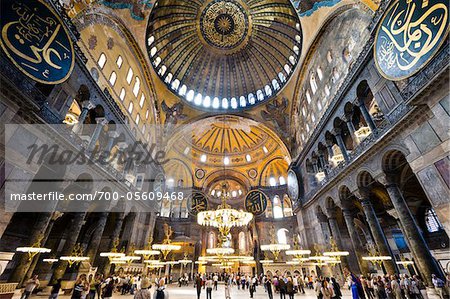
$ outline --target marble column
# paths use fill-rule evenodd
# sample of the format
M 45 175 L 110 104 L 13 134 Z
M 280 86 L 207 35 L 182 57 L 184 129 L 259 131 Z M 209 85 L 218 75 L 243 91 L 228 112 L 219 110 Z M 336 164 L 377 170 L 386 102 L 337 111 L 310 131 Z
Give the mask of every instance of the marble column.
M 114 230 L 113 230 L 108 248 L 109 251 L 113 248 L 115 240 L 120 238 L 120 234 L 122 229 L 123 222 L 125 214 L 122 212 L 116 213 L 117 217 L 115 223 Z M 108 275 L 110 271 L 111 265 L 108 258 L 106 260 L 99 269 L 99 273 L 101 273 L 105 275 Z
M 356 130 L 353 124 L 351 117 L 349 117 L 345 119 L 349 131 L 354 142 L 355 146 L 359 144 L 360 142 L 359 138 L 356 135 Z
M 92 234 L 92 235 L 87 251 L 86 255 L 90 258 L 90 263 L 93 265 L 97 254 L 98 248 L 100 244 L 102 238 L 103 232 L 105 228 L 108 217 L 108 213 L 107 212 L 103 212 L 99 214 L 99 218 L 96 224 L 96 226 L 97 226 Z
M 349 157 L 347 151 L 344 141 L 342 137 L 342 131 L 340 130 L 336 130 L 336 134 L 335 135 L 338 145 L 345 160 L 347 162 L 349 161 Z
M 328 230 L 328 217 L 324 214 L 319 212 L 317 215 L 321 229 L 324 239 L 325 244 L 329 243 L 330 239 L 329 240 L 330 234 Z
M 46 244 L 48 238 L 51 232 L 54 225 L 55 221 L 61 217 L 64 213 L 58 212 L 54 212 L 48 225 L 45 232 L 44 237 L 41 242 L 42 245 Z M 37 254 L 34 258 L 28 270 L 24 279 L 24 281 L 26 281 L 31 278 L 36 268 L 36 266 L 40 258 L 40 254 Z M 51 266 L 51 264 L 46 263 L 45 268 L 48 270 Z
M 385 269 L 388 274 L 392 274 L 399 273 L 397 267 L 395 263 L 395 258 L 390 248 L 387 240 L 377 217 L 372 204 L 369 198 L 369 194 L 368 190 L 361 190 L 359 191 L 361 198 L 360 199 L 365 216 L 373 238 L 376 245 L 379 253 L 384 256 L 391 256 L 392 260 L 382 262 L 385 268 Z
M 89 144 L 87 148 L 87 152 L 92 152 L 94 149 L 101 132 L 104 126 L 108 123 L 107 119 L 103 117 L 98 117 L 100 118 L 96 118 L 96 126 L 90 140 Z
M 108 141 L 106 146 L 102 153 L 102 156 L 103 160 L 108 161 L 108 159 L 110 156 L 112 148 L 114 144 L 115 139 L 118 138 L 119 134 L 117 131 L 109 131 L 108 134 Z
M 352 211 L 348 210 L 349 209 L 344 209 L 343 212 L 344 219 L 349 233 L 353 248 L 357 258 L 359 267 L 360 269 L 360 273 L 366 276 L 369 270 L 367 262 L 363 261 L 362 259 L 362 255 L 365 251 L 360 244 L 358 234 L 355 228 L 355 225 L 353 219 L 354 217 Z
M 82 102 L 82 108 L 80 116 L 78 118 L 78 123 L 76 123 L 73 127 L 72 131 L 75 133 L 80 133 L 82 129 L 84 121 L 85 121 L 89 110 L 94 108 L 95 106 L 89 101 L 86 101 Z
M 376 132 L 376 126 L 373 120 L 364 103 L 364 100 L 359 100 L 358 105 L 363 116 L 363 117 L 368 125 L 372 132 Z
M 436 261 L 433 257 L 423 236 L 409 208 L 397 183 L 396 178 L 399 175 L 389 174 L 386 177 L 386 189 L 393 205 L 397 212 L 403 233 L 412 249 L 414 259 L 417 263 L 420 271 L 424 279 L 427 281 L 428 285 L 432 285 L 431 276 L 433 274 L 443 277 L 442 272 Z
M 67 238 L 61 253 L 61 256 L 71 255 L 73 250 L 76 245 L 77 240 L 83 225 L 84 225 L 85 221 L 84 221 L 86 214 L 85 212 L 78 212 L 73 214 L 73 218 L 67 228 Z M 68 265 L 68 261 L 59 261 L 53 273 L 52 277 L 50 281 L 52 283 L 56 282 L 56 280 L 63 277 Z
M 339 250 L 344 250 L 344 248 L 341 239 L 342 239 L 338 223 L 336 217 L 336 213 L 334 209 L 329 209 L 327 210 L 328 216 L 328 222 L 331 233 L 332 236 Z M 345 256 L 341 258 L 342 262 L 342 266 L 344 267 L 348 267 L 348 261 L 346 256 Z
M 328 173 L 326 166 L 327 164 L 325 161 L 324 155 L 321 153 L 319 156 L 319 160 L 322 166 L 322 170 L 325 174 L 326 176 Z
M 17 263 L 17 266 L 13 270 L 9 278 L 8 282 L 18 282 L 17 288 L 21 287 L 24 280 L 26 274 L 29 268 L 32 263 L 32 259 L 29 259 L 28 254 L 24 253 L 16 253 L 14 259 Z M 47 227 L 51 221 L 52 213 L 48 212 L 46 213 L 39 213 L 27 244 L 23 244 L 26 246 L 30 246 L 34 244 L 43 239 L 42 233 L 45 232 Z M 42 247 L 42 240 L 40 244 Z
M 328 159 L 329 165 L 333 165 L 332 157 L 335 155 L 333 148 L 333 146 L 334 144 L 330 141 L 327 140 L 326 145 L 328 153 Z

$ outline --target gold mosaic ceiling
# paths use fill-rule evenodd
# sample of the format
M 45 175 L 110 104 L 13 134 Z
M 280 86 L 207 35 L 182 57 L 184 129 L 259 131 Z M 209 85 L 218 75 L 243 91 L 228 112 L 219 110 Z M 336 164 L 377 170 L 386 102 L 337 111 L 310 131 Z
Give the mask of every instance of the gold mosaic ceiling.
M 284 144 L 276 134 L 264 125 L 251 120 L 236 116 L 225 115 L 227 116 L 215 116 L 200 120 L 190 125 L 182 126 L 172 137 L 166 147 L 171 149 L 169 153 L 169 157 L 177 157 L 181 160 L 175 164 L 179 166 L 170 165 L 170 169 L 164 166 L 167 177 L 172 177 L 176 180 L 181 179 L 185 182 L 193 182 L 195 186 L 203 187 L 212 184 L 225 177 L 232 178 L 247 188 L 260 185 L 270 185 L 269 178 L 274 177 L 287 176 L 287 169 L 290 162 L 290 155 Z M 182 173 L 194 173 L 194 178 L 180 177 Z
M 266 0 L 262 1 L 248 0 L 161 0 L 153 7 L 148 23 L 146 37 L 147 48 L 151 62 L 158 75 L 171 91 L 182 98 L 192 106 L 207 110 L 225 111 L 243 109 L 265 101 L 278 93 L 288 81 L 299 59 L 302 37 L 299 18 L 289 0 Z

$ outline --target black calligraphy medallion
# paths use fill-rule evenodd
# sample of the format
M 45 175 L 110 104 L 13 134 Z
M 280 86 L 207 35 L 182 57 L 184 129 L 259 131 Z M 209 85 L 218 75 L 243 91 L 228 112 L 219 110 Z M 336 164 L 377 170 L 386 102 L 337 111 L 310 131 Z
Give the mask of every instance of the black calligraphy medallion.
M 267 197 L 262 191 L 258 190 L 251 190 L 247 195 L 245 201 L 245 207 L 247 211 L 255 215 L 256 216 L 263 214 L 265 212 L 267 205 Z
M 193 193 L 188 196 L 187 201 L 188 199 L 188 204 L 187 204 L 189 212 L 192 215 L 197 215 L 199 212 L 207 210 L 208 204 L 208 202 L 206 196 L 201 192 L 197 191 L 193 191 Z
M 445 0 L 395 0 L 387 10 L 378 28 L 375 40 L 374 51 L 375 61 L 378 69 L 385 78 L 392 80 L 399 80 L 404 79 L 416 73 L 422 68 L 431 60 L 447 37 L 449 29 L 449 1 Z
M 38 82 L 48 84 L 57 84 L 63 82 L 69 77 L 74 65 L 74 51 L 72 42 L 66 29 L 62 21 L 45 2 L 38 0 L 1 0 L 1 7 L 2 16 L 0 21 L 1 27 L 1 36 L 0 43 L 3 50 L 13 63 L 27 76 Z

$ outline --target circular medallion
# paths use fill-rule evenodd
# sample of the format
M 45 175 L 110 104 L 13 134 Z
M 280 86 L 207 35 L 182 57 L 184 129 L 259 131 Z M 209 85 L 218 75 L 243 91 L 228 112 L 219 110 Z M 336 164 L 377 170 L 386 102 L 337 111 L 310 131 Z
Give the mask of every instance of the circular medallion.
M 257 173 L 256 169 L 253 168 L 248 170 L 248 174 L 250 178 L 255 179 L 257 177 Z
M 1 0 L 1 6 L 2 16 L 0 21 L 1 27 L 1 36 L 0 43 L 3 50 L 16 67 L 27 76 L 38 82 L 46 84 L 57 84 L 66 80 L 70 75 L 74 66 L 74 52 L 73 45 L 65 26 L 61 20 L 44 1 L 32 0 Z
M 251 190 L 247 195 L 245 201 L 245 207 L 248 212 L 252 213 L 256 216 L 260 215 L 264 213 L 267 207 L 267 197 L 262 191 L 258 190 Z
M 153 187 L 153 191 L 155 192 L 159 192 L 164 193 L 166 188 L 165 183 L 165 178 L 164 174 L 160 173 L 158 174 L 157 174 L 154 180 Z
M 433 58 L 448 35 L 449 27 L 449 1 L 443 0 L 419 0 L 415 1 L 405 0 L 395 0 L 387 10 L 379 26 L 375 37 L 374 52 L 376 66 L 381 74 L 386 78 L 392 80 L 401 80 L 411 76 L 416 73 L 421 69 Z
M 202 12 L 200 19 L 200 26 L 201 34 L 204 39 L 209 45 L 219 49 L 233 49 L 242 43 L 248 34 L 249 28 L 249 18 L 245 10 L 238 2 L 234 1 L 221 0 L 209 3 Z
M 193 191 L 193 193 L 188 196 L 187 200 L 188 200 L 187 204 L 189 213 L 192 215 L 197 215 L 198 213 L 199 212 L 207 210 L 208 202 L 208 201 L 204 193 L 197 191 Z
M 205 175 L 205 171 L 202 169 L 198 169 L 195 171 L 195 175 L 197 179 L 203 179 Z
M 288 172 L 287 180 L 288 190 L 288 194 L 291 199 L 295 201 L 298 199 L 299 193 L 299 188 L 297 176 L 295 172 L 291 169 Z

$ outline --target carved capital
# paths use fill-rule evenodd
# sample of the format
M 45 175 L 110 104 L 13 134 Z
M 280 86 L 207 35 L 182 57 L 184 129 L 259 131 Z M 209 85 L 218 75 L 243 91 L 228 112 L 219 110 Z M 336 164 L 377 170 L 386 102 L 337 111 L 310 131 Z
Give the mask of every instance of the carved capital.
M 88 100 L 89 101 L 84 101 L 81 103 L 82 109 L 84 109 L 89 110 L 94 108 L 95 106 L 92 102 Z
M 109 122 L 108 121 L 105 117 L 99 117 L 95 119 L 97 124 L 104 126 L 105 125 Z

